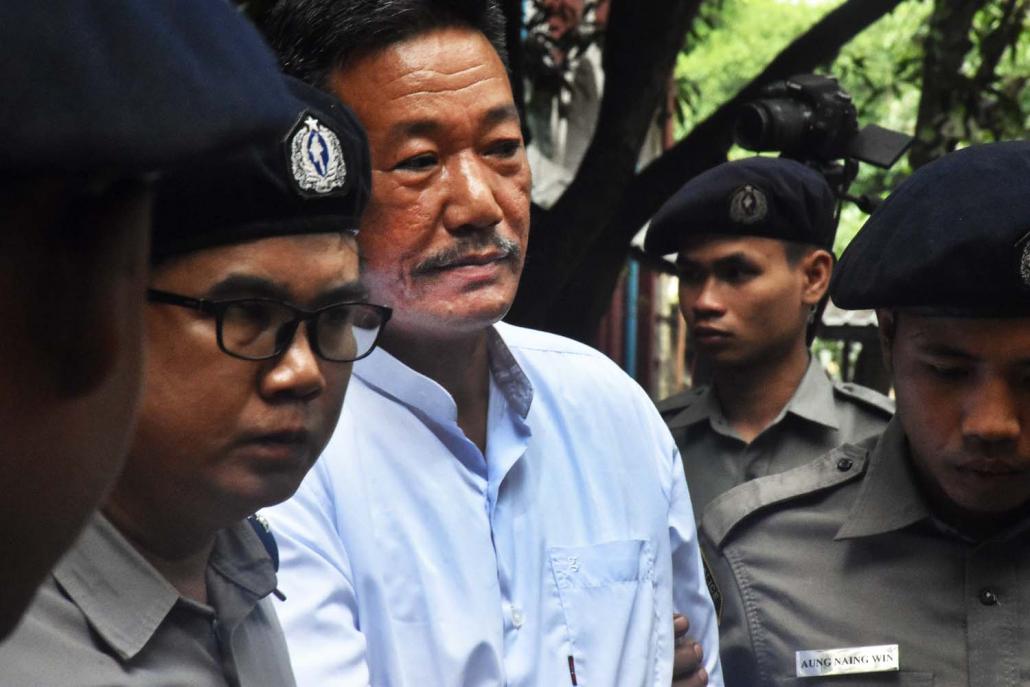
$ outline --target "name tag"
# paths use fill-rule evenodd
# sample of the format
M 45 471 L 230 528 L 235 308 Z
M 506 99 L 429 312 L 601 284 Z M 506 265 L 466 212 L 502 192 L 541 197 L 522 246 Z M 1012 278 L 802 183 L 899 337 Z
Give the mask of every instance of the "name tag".
M 897 644 L 886 645 L 844 648 L 823 650 L 796 651 L 796 677 L 813 677 L 865 673 L 899 671 L 899 649 Z

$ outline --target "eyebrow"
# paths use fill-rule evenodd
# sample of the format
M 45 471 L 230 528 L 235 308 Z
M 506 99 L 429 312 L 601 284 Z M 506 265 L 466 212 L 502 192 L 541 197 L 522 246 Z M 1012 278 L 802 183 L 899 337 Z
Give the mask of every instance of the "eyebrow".
M 939 357 L 956 358 L 969 361 L 975 360 L 975 357 L 967 352 L 947 344 L 935 343 L 928 343 L 924 344 L 920 343 L 917 348 L 924 354 Z
M 340 285 L 318 295 L 311 304 L 312 308 L 316 309 L 324 306 L 342 302 L 365 302 L 368 298 L 368 291 L 366 286 L 360 281 L 352 281 Z
M 444 127 L 440 122 L 432 119 L 414 119 L 398 122 L 389 128 L 388 138 L 393 139 L 407 137 L 429 137 L 441 131 Z M 519 121 L 518 111 L 514 104 L 504 104 L 489 109 L 482 117 L 481 129 L 489 129 L 499 124 L 511 121 Z
M 244 274 L 231 274 L 211 287 L 208 291 L 206 297 L 213 300 L 232 298 L 267 298 L 294 303 L 293 296 L 288 288 L 277 282 L 260 277 Z M 311 307 L 317 308 L 334 303 L 343 302 L 364 301 L 368 296 L 367 288 L 361 281 L 355 280 L 337 285 L 319 294 L 311 303 Z
M 741 262 L 749 264 L 754 264 L 754 260 L 742 252 L 736 252 L 722 256 L 716 259 L 711 263 L 713 267 L 722 266 L 729 264 Z M 683 258 L 677 257 L 676 264 L 681 267 L 696 266 L 702 266 L 705 264 L 703 261 L 690 258 Z

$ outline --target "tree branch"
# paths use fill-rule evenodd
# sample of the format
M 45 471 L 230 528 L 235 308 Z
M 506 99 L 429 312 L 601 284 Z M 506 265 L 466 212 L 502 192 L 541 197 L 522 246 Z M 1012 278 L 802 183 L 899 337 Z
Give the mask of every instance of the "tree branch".
M 593 240 L 581 246 L 581 259 L 570 267 L 554 269 L 561 278 L 560 289 L 533 295 L 539 301 L 532 324 L 590 342 L 622 268 L 631 238 L 665 201 L 689 179 L 723 161 L 732 143 L 732 134 L 737 112 L 742 104 L 756 97 L 761 89 L 770 82 L 813 70 L 832 61 L 843 46 L 867 27 L 899 5 L 902 0 L 849 0 L 827 15 L 789 45 L 754 79 L 673 147 L 639 173 L 624 189 L 618 210 L 599 232 L 597 226 L 587 229 L 577 226 L 575 216 L 570 212 L 567 220 L 575 229 L 575 236 L 590 236 Z M 632 92 L 611 96 L 622 99 L 632 98 Z M 595 135 L 593 146 L 607 145 Z
M 604 48 L 605 83 L 595 133 L 573 181 L 555 205 L 536 219 L 519 297 L 513 308 L 511 319 L 524 322 L 538 320 L 543 316 L 554 294 L 591 244 L 596 240 L 614 211 L 624 190 L 633 178 L 640 149 L 664 95 L 671 71 L 689 24 L 699 8 L 701 0 L 612 0 Z

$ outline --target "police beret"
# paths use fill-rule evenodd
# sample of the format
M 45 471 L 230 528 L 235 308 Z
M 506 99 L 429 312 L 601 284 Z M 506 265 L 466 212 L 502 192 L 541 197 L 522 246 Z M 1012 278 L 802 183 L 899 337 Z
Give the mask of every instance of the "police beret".
M 654 217 L 645 238 L 645 251 L 661 255 L 677 252 L 684 237 L 698 235 L 757 236 L 814 245 L 831 250 L 835 233 L 835 198 L 828 184 L 821 174 L 798 162 L 785 158 L 754 157 L 725 163 L 706 171 L 690 180 L 660 208 Z
M 128 2 L 87 0 L 0 1 L 0 173 L 8 175 L 51 174 L 101 171 L 142 173 L 201 152 L 243 143 L 281 130 L 290 116 L 288 96 L 281 83 L 273 56 L 253 28 L 225 0 L 152 0 Z
M 293 98 L 293 122 L 281 130 L 277 139 L 224 153 L 195 159 L 162 175 L 154 185 L 152 261 L 158 262 L 170 256 L 208 247 L 283 235 L 355 231 L 369 198 L 372 185 L 367 137 L 355 115 L 335 97 L 290 77 L 283 77 Z
M 831 282 L 831 296 L 838 306 L 849 309 L 889 307 L 928 309 L 970 316 L 1030 314 L 1030 142 L 1007 142 L 970 147 L 947 155 L 917 170 L 889 196 L 863 227 L 841 257 Z

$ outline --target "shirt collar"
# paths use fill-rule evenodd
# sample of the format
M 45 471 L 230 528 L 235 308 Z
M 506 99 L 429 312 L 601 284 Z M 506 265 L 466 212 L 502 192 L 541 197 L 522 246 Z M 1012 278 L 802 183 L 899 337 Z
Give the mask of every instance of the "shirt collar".
M 788 403 L 770 426 L 779 423 L 788 412 L 808 420 L 836 429 L 840 426 L 835 411 L 834 395 L 832 383 L 820 364 L 814 357 L 810 357 L 809 363 L 800 383 Z M 718 400 L 710 385 L 697 389 L 696 396 L 687 407 L 669 421 L 668 425 L 670 429 L 688 426 L 704 420 L 710 420 L 724 417 Z
M 82 612 L 89 623 L 123 660 L 129 660 L 138 653 L 151 638 L 180 597 L 177 590 L 161 576 L 103 515 L 97 514 L 91 520 L 74 546 L 58 564 L 53 573 L 55 579 Z
M 53 576 L 97 632 L 122 660 L 130 660 L 144 648 L 181 597 L 176 589 L 166 581 L 104 516 L 98 513 L 90 521 L 77 542 L 55 568 Z M 272 563 L 261 542 L 245 522 L 218 532 L 209 564 L 209 577 L 212 569 L 230 582 L 252 595 L 250 606 L 275 588 L 276 578 Z M 225 617 L 226 622 L 232 622 L 234 618 Z
M 809 365 L 800 383 L 786 407 L 784 414 L 788 412 L 813 422 L 835 429 L 839 429 L 839 422 L 837 418 L 833 387 L 832 383 L 824 369 L 814 356 L 810 356 Z
M 717 418 L 722 416 L 721 408 L 717 399 L 709 386 L 704 386 L 694 391 L 695 396 L 683 410 L 669 420 L 668 425 L 669 429 L 675 429 L 688 426 L 706 420 Z
M 435 381 L 409 367 L 378 346 L 371 355 L 355 363 L 353 373 L 366 383 L 400 403 L 438 422 L 457 422 L 457 407 L 449 393 Z M 490 327 L 487 333 L 487 347 L 491 376 L 510 406 L 524 420 L 528 415 L 533 396 L 533 386 L 502 337 L 500 325 Z
M 844 524 L 837 533 L 836 540 L 875 535 L 897 530 L 929 517 L 930 511 L 919 489 L 904 433 L 899 420 L 895 417 L 890 422 L 882 435 L 872 448 L 866 473 L 855 501 Z

